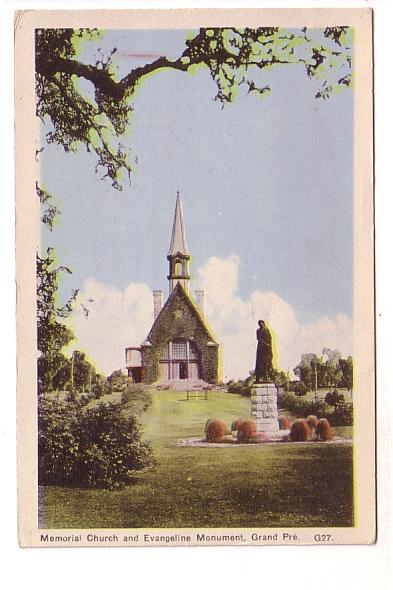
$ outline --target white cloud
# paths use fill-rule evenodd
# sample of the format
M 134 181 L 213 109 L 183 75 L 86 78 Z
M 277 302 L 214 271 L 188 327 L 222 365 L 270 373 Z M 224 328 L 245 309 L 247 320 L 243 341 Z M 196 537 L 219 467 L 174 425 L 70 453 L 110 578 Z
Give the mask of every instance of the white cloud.
M 295 310 L 276 293 L 257 290 L 252 292 L 248 300 L 242 300 L 237 293 L 238 288 L 239 256 L 233 255 L 225 259 L 214 257 L 210 258 L 204 267 L 198 270 L 198 288 L 204 289 L 206 315 L 223 349 L 223 378 L 244 377 L 254 368 L 255 361 L 257 320 L 262 319 L 267 321 L 275 338 L 276 348 L 275 365 L 283 370 L 293 369 L 299 361 L 302 353 L 307 352 L 321 353 L 324 347 L 337 348 L 344 356 L 352 353 L 352 323 L 349 317 L 342 314 L 332 317 L 321 317 L 308 325 L 302 326 L 296 316 Z
M 86 279 L 81 294 L 81 299 L 85 304 L 89 311 L 87 318 L 81 309 L 74 316 L 72 327 L 77 338 L 77 342 L 72 343 L 73 347 L 88 352 L 89 356 L 96 364 L 98 369 L 107 374 L 124 366 L 124 350 L 126 346 L 139 345 L 145 338 L 153 320 L 152 292 L 147 285 L 140 283 L 129 284 L 124 291 L 98 282 L 93 279 Z
M 345 356 L 352 353 L 352 321 L 342 314 L 331 317 L 320 317 L 312 323 L 301 325 L 293 308 L 276 293 L 254 290 L 245 301 L 238 296 L 239 256 L 233 255 L 227 258 L 211 257 L 203 267 L 199 268 L 194 287 L 205 290 L 205 308 L 208 321 L 221 347 L 224 379 L 244 377 L 254 368 L 256 345 L 255 333 L 258 319 L 266 319 L 275 337 L 277 355 L 275 359 L 276 366 L 283 370 L 292 370 L 299 361 L 302 353 L 309 352 L 321 353 L 324 347 L 337 349 Z M 96 362 L 98 368 L 108 374 L 114 370 L 124 366 L 124 347 L 132 345 L 138 345 L 145 339 L 153 321 L 153 306 L 152 291 L 146 284 L 138 283 L 129 284 L 124 291 L 98 282 L 92 278 L 85 281 L 81 295 L 89 310 L 88 319 L 81 311 L 74 315 L 73 328 L 78 340 L 74 347 L 88 351 L 90 358 Z

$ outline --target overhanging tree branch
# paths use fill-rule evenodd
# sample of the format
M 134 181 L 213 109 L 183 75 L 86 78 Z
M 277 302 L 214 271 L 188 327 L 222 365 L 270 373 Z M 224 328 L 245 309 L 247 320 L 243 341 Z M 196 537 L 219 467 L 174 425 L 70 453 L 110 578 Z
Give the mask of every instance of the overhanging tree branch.
M 38 30 L 36 36 L 36 78 L 37 114 L 43 121 L 50 120 L 54 129 L 47 134 L 47 140 L 62 145 L 66 151 L 75 150 L 82 142 L 88 151 L 95 151 L 98 157 L 98 167 L 103 167 L 115 188 L 121 189 L 121 174 L 123 170 L 130 174 L 133 167 L 126 149 L 119 140 L 129 126 L 132 109 L 131 100 L 137 87 L 151 74 L 170 69 L 186 73 L 201 65 L 207 68 L 217 88 L 216 100 L 224 106 L 235 100 L 240 87 L 244 84 L 251 90 L 255 90 L 262 96 L 270 90 L 270 86 L 266 84 L 260 89 L 253 75 L 261 70 L 284 65 L 303 65 L 309 78 L 321 78 L 322 84 L 315 97 L 326 99 L 334 92 L 351 85 L 351 31 L 347 26 L 326 28 L 318 42 L 313 41 L 306 27 L 295 31 L 275 27 L 243 28 L 202 28 L 190 39 L 185 42 L 186 48 L 177 59 L 172 60 L 164 56 L 132 70 L 121 79 L 117 79 L 112 65 L 112 56 L 116 51 L 115 47 L 106 59 L 100 58 L 94 63 L 85 63 L 78 58 L 78 43 L 91 41 L 98 33 L 93 30 L 51 29 Z M 94 100 L 84 94 L 78 84 L 79 79 L 85 79 L 93 85 Z

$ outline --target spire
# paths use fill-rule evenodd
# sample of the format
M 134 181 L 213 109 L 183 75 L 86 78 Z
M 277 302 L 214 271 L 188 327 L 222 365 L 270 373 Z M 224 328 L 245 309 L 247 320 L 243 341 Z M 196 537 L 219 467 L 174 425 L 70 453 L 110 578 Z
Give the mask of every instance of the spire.
M 183 218 L 182 203 L 178 190 L 177 195 L 174 219 L 171 240 L 170 248 L 167 256 L 174 256 L 179 253 L 185 256 L 189 256 L 188 248 L 187 248 L 184 225 Z

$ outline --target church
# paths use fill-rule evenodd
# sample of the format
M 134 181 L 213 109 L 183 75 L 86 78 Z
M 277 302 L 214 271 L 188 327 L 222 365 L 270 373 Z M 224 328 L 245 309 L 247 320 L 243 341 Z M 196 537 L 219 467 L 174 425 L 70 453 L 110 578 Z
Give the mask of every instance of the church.
M 169 387 L 200 386 L 217 383 L 219 370 L 219 345 L 207 325 L 204 315 L 204 292 L 200 290 L 195 291 L 195 299 L 190 295 L 189 288 L 190 277 L 189 270 L 190 254 L 187 247 L 182 204 L 179 193 L 177 193 L 175 211 L 170 246 L 167 258 L 169 265 L 169 272 L 167 278 L 169 282 L 169 295 L 164 305 L 162 291 L 153 291 L 153 305 L 154 321 L 145 341 L 138 346 L 127 347 L 125 351 L 127 373 L 135 382 L 154 383 Z

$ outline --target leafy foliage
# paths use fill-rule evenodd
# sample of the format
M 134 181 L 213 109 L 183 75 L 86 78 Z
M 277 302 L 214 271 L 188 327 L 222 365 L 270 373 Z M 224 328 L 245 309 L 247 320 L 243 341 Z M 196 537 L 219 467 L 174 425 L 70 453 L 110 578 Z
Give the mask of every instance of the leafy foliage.
M 339 403 L 335 408 L 333 413 L 329 416 L 329 420 L 333 426 L 349 426 L 353 424 L 353 403 Z
M 252 420 L 244 420 L 238 425 L 237 436 L 237 442 L 242 444 L 246 444 L 251 443 L 256 434 L 256 423 Z
M 322 356 L 318 357 L 315 353 L 310 353 L 302 354 L 300 362 L 293 370 L 295 374 L 299 377 L 301 383 L 305 386 L 307 391 L 320 387 L 344 387 L 351 391 L 353 384 L 353 367 L 352 356 L 346 359 L 342 358 L 339 351 L 324 348 L 322 352 Z
M 63 323 L 62 319 L 68 316 L 72 307 L 72 303 L 78 294 L 75 290 L 70 299 L 63 305 L 58 304 L 58 285 L 61 274 L 65 272 L 70 272 L 68 268 L 58 265 L 52 248 L 47 248 L 45 257 L 41 257 L 37 254 L 36 272 L 37 276 L 37 347 L 40 354 L 38 361 L 38 385 L 39 391 L 46 391 L 64 383 L 67 370 L 67 358 L 62 354 L 62 350 L 73 338 L 73 332 Z
M 244 28 L 201 28 L 185 41 L 186 48 L 180 56 L 172 60 L 164 56 L 132 70 L 122 78 L 118 78 L 114 60 L 117 51 L 115 47 L 106 55 L 98 48 L 97 57 L 89 63 L 83 62 L 81 49 L 85 43 L 97 42 L 101 35 L 96 29 L 36 29 L 36 75 L 37 117 L 46 122 L 51 121 L 51 129 L 46 135 L 47 142 L 60 144 L 66 152 L 74 151 L 82 145 L 97 156 L 96 169 L 102 169 L 114 188 L 121 190 L 123 176 L 132 172 L 131 154 L 118 138 L 124 134 L 131 120 L 133 96 L 147 76 L 169 68 L 184 72 L 193 72 L 197 66 L 208 68 L 217 90 L 215 98 L 223 107 L 236 99 L 241 88 L 262 98 L 271 91 L 270 85 L 257 83 L 258 72 L 285 64 L 303 66 L 308 77 L 322 80 L 316 98 L 326 99 L 333 93 L 352 84 L 351 71 L 351 54 L 352 30 L 345 26 L 327 27 L 317 39 L 309 29 L 287 29 L 274 27 Z M 90 84 L 92 92 L 85 92 L 86 81 Z
M 294 383 L 293 388 L 293 393 L 299 397 L 301 397 L 307 394 L 308 390 L 307 386 L 301 381 Z
M 227 431 L 226 426 L 224 422 L 218 419 L 211 419 L 205 426 L 206 441 L 211 442 L 220 442 L 222 438 L 226 435 Z
M 291 393 L 285 393 L 282 397 L 282 407 L 288 411 L 296 416 L 300 417 L 305 418 L 310 415 L 315 415 L 319 417 L 323 416 L 326 410 L 326 404 L 321 400 L 314 400 L 302 399 Z
M 316 431 L 315 432 L 318 439 L 324 441 L 331 440 L 333 436 L 333 431 L 328 420 L 326 418 L 322 418 L 318 423 L 316 427 Z
M 305 419 L 297 419 L 292 423 L 290 431 L 290 440 L 293 442 L 305 442 L 311 439 L 311 431 L 309 425 Z
M 234 393 L 239 394 L 246 397 L 251 395 L 251 387 L 255 381 L 254 377 L 251 376 L 244 380 L 232 381 L 228 382 L 227 391 L 230 393 Z
M 323 418 L 327 418 L 332 425 L 339 426 L 348 426 L 353 424 L 353 403 L 339 403 L 332 412 L 332 407 L 327 404 L 321 399 L 313 400 L 303 399 L 298 397 L 291 393 L 285 393 L 282 397 L 282 407 L 295 416 L 302 418 L 308 418 L 310 415 L 315 416 L 319 419 Z
M 151 393 L 145 384 L 140 383 L 138 384 L 129 384 L 126 389 L 122 395 L 122 404 L 126 407 L 132 411 L 132 413 L 137 415 L 147 410 L 150 406 L 152 402 L 152 398 Z
M 333 390 L 335 391 L 331 391 L 326 394 L 325 399 L 326 404 L 330 405 L 331 406 L 336 406 L 341 403 L 344 403 L 345 401 L 344 395 L 339 393 L 337 390 Z
M 81 487 L 115 488 L 131 482 L 133 473 L 153 463 L 153 457 L 149 445 L 141 441 L 141 430 L 134 416 L 128 416 L 117 406 L 100 404 L 92 408 L 69 402 L 61 403 L 40 398 L 39 403 L 38 425 L 39 439 L 39 483 L 43 485 L 71 485 Z

